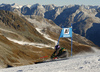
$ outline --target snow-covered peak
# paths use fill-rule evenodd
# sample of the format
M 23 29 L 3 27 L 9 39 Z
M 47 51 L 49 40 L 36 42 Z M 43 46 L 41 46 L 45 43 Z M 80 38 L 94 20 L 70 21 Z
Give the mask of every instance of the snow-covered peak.
M 9 4 L 2 3 L 1 5 L 0 3 L 0 7 L 2 7 L 6 5 L 7 5 Z
M 29 5 L 25 5 L 22 7 L 26 7 L 31 8 L 31 9 L 39 6 L 39 8 L 43 8 L 43 6 L 38 3 L 31 5 L 27 4 Z
M 58 7 L 54 4 L 49 4 L 48 6 L 54 7 Z
M 25 5 L 30 8 L 32 6 L 30 5 Z
M 22 7 L 26 7 L 30 8 L 32 6 L 30 5 L 25 5 Z
M 84 7 L 86 9 L 98 9 L 100 6 L 96 6 L 90 5 L 81 5 L 81 7 Z
M 10 7 L 17 8 L 21 8 L 23 6 L 21 5 L 16 4 L 18 3 L 14 3 L 10 5 L 12 6 Z
M 3 3 L 1 4 L 0 5 L 6 5 L 8 4 Z
M 38 6 L 43 6 L 38 3 L 35 4 L 34 4 L 29 8 L 34 8 Z
M 46 10 L 47 11 L 55 9 L 56 6 L 57 8 L 57 6 L 53 4 L 48 4 L 50 5 L 43 5 L 43 6 Z
M 13 3 L 12 5 L 11 3 L 11 6 L 18 5 L 17 3 Z

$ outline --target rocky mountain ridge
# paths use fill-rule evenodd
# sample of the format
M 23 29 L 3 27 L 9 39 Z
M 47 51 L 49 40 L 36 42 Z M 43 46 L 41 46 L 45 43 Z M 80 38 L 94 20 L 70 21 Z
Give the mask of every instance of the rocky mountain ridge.
M 100 6 L 81 5 L 71 5 L 65 6 L 67 5 L 63 6 L 57 6 L 53 4 L 47 5 L 34 4 L 32 5 L 25 5 L 19 8 L 14 8 L 9 4 L 7 5 L 1 5 L 0 9 L 7 10 L 11 11 L 16 12 L 19 14 L 28 15 L 40 16 L 44 18 L 46 18 L 53 21 L 53 22 L 62 27 L 62 26 L 67 27 L 69 27 L 72 22 L 73 26 L 73 32 L 81 35 L 82 36 L 83 36 L 92 41 L 97 45 L 100 46 L 99 43 L 99 38 L 100 40 L 99 36 L 100 36 L 99 30 L 100 32 L 99 26 L 100 28 Z M 15 5 L 16 7 L 16 4 Z

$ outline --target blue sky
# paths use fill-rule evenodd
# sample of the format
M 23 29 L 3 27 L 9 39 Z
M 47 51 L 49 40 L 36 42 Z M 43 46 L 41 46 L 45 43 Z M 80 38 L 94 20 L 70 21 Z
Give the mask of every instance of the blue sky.
M 20 5 L 32 4 L 30 5 L 37 3 L 41 4 L 41 5 L 54 4 L 58 6 L 66 5 L 75 4 L 82 5 L 80 4 L 87 5 L 100 5 L 100 0 L 0 0 L 0 4 L 5 3 L 12 4 L 13 3 L 22 4 Z

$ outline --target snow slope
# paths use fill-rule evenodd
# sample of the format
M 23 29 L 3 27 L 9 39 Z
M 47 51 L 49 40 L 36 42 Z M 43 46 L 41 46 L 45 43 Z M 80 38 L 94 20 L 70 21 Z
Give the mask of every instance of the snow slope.
M 83 55 L 81 53 L 79 56 L 79 54 L 75 56 L 68 58 L 70 59 L 60 61 L 50 62 L 38 64 L 24 66 L 9 68 L 1 69 L 0 72 L 100 72 L 100 51 L 95 49 L 96 48 L 92 48 L 95 50 L 95 53 L 87 53 Z

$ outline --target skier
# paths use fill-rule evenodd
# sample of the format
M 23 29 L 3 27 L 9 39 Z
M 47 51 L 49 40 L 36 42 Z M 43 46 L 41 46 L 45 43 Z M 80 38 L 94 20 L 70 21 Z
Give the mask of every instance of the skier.
M 61 47 L 58 45 L 56 45 L 55 48 L 55 50 L 53 54 L 51 55 L 51 59 L 55 59 L 64 58 L 68 56 L 67 54 L 68 54 L 66 49 L 62 47 Z

